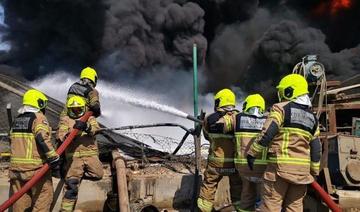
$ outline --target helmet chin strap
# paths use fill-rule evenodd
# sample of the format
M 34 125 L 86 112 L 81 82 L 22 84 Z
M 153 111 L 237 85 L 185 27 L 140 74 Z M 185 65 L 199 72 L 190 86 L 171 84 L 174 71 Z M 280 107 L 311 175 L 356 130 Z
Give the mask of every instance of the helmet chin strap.
M 284 101 L 283 100 L 283 97 L 282 99 L 280 92 L 278 90 L 277 94 L 279 103 L 280 102 Z

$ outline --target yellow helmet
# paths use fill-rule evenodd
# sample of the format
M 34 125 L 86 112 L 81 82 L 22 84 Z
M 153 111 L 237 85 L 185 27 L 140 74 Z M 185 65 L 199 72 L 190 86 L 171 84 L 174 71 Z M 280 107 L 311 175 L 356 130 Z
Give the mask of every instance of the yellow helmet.
M 280 100 L 284 99 L 288 100 L 292 100 L 299 96 L 309 93 L 308 88 L 308 84 L 306 80 L 302 75 L 296 74 L 290 74 L 281 79 L 281 80 L 276 88 L 278 89 L 278 93 Z
M 69 98 L 66 104 L 67 109 L 67 113 L 69 117 L 75 119 L 79 118 L 85 114 L 86 110 L 86 102 L 82 97 L 78 96 L 73 96 Z
M 259 94 L 252 94 L 254 95 L 249 95 L 245 100 L 243 104 L 243 111 L 245 112 L 249 110 L 250 108 L 255 107 L 261 108 L 260 109 L 262 113 L 265 109 L 265 101 L 263 97 Z
M 226 106 L 235 106 L 236 102 L 236 98 L 234 93 L 229 89 L 222 89 L 214 96 L 215 104 L 215 108 L 220 108 Z
M 23 96 L 23 105 L 27 105 L 30 106 L 37 108 L 41 110 L 44 109 L 47 105 L 48 100 L 46 96 L 41 92 L 35 89 L 31 89 L 27 91 L 26 91 Z
M 97 73 L 94 69 L 90 67 L 87 67 L 82 70 L 80 75 L 80 79 L 84 79 L 85 78 L 90 80 L 96 85 L 98 77 L 97 78 Z

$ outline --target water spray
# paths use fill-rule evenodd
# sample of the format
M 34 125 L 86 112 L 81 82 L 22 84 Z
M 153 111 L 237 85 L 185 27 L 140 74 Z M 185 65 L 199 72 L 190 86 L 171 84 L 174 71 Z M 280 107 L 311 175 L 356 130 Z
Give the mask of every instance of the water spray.
M 105 87 L 100 87 L 100 92 L 103 97 L 112 98 L 132 105 L 152 109 L 163 112 L 167 113 L 183 118 L 199 123 L 202 123 L 202 120 L 197 119 L 197 118 L 182 111 L 174 107 L 162 104 L 159 103 L 151 100 L 146 100 L 136 97 L 129 92 L 123 91 L 120 92 L 109 89 Z

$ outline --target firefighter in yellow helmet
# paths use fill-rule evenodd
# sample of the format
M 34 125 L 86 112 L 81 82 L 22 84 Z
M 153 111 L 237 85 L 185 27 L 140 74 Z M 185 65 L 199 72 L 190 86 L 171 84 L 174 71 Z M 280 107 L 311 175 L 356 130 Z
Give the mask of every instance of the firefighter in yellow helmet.
M 308 93 L 308 85 L 306 80 L 303 76 L 296 74 L 291 74 L 284 77 L 277 86 L 279 98 L 281 102 L 273 105 L 260 135 L 256 139 L 248 152 L 247 160 L 250 167 L 254 166 L 255 157 L 262 153 L 268 146 L 268 165 L 264 174 L 263 195 L 263 201 L 260 207 L 260 211 L 268 212 L 273 211 L 303 211 L 303 199 L 306 194 L 307 185 L 314 181 L 314 176 L 319 174 L 320 161 L 321 155 L 321 144 L 319 138 L 319 130 L 317 117 L 311 112 L 311 102 Z
M 81 72 L 80 77 L 80 81 L 76 82 L 69 88 L 67 96 L 67 101 L 70 97 L 75 96 L 80 96 L 85 99 L 87 108 L 92 111 L 94 116 L 97 117 L 101 115 L 100 103 L 99 98 L 99 94 L 97 90 L 95 89 L 97 82 L 98 78 L 97 73 L 94 68 L 89 67 L 85 67 Z M 66 110 L 65 109 L 62 114 L 66 114 Z
M 59 172 L 59 157 L 55 151 L 51 141 L 51 129 L 47 120 L 44 114 L 47 106 L 47 97 L 41 92 L 34 89 L 29 89 L 23 96 L 23 106 L 18 110 L 19 114 L 13 122 L 10 133 L 11 145 L 11 153 L 9 173 L 10 183 L 10 193 L 17 192 L 28 181 L 33 177 L 37 170 L 41 168 L 45 162 L 49 164 L 54 173 Z M 52 200 L 53 192 L 52 180 L 50 171 L 36 184 L 26 193 L 20 199 L 13 204 L 13 212 L 34 211 L 49 211 Z
M 239 205 L 241 190 L 241 180 L 236 171 L 234 165 L 234 143 L 233 128 L 236 111 L 235 106 L 235 95 L 230 89 L 223 89 L 216 94 L 214 98 L 215 102 L 215 112 L 205 117 L 203 131 L 205 137 L 210 143 L 207 167 L 204 173 L 204 179 L 197 202 L 199 210 L 203 212 L 208 212 L 212 211 L 216 192 L 219 181 L 225 176 L 229 176 L 230 184 L 230 191 L 232 203 L 235 208 Z
M 235 147 L 236 151 L 235 156 L 235 166 L 242 180 L 242 189 L 240 205 L 238 211 L 248 212 L 249 211 L 255 211 L 255 205 L 256 201 L 260 195 L 260 190 L 263 176 L 267 163 L 266 157 L 267 153 L 267 148 L 264 149 L 256 158 L 252 167 L 248 167 L 247 162 L 247 152 L 256 137 L 258 136 L 262 129 L 266 119 L 264 115 L 265 107 L 265 101 L 260 94 L 254 94 L 248 96 L 244 101 L 242 113 L 237 114 L 234 128 L 235 140 Z
M 94 180 L 100 180 L 103 176 L 103 168 L 98 156 L 98 147 L 95 139 L 95 135 L 100 128 L 94 116 L 90 117 L 86 123 L 79 120 L 86 112 L 86 102 L 81 96 L 71 96 L 66 104 L 67 110 L 67 114 L 61 114 L 57 134 L 57 141 L 63 142 L 66 138 L 73 128 L 81 130 L 70 145 L 65 151 L 66 167 L 66 171 L 64 193 L 61 206 L 61 211 L 73 211 L 77 200 L 79 186 L 83 175 Z

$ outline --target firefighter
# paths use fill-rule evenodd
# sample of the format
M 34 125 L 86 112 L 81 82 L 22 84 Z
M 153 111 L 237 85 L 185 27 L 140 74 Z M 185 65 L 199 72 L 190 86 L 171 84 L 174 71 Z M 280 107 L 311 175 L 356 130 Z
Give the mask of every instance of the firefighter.
M 311 112 L 311 102 L 308 93 L 308 85 L 306 79 L 301 75 L 295 74 L 291 74 L 284 77 L 277 86 L 280 103 L 274 104 L 266 121 L 263 129 L 260 135 L 256 139 L 248 152 L 247 159 L 249 167 L 254 167 L 255 157 L 262 153 L 268 146 L 268 165 L 264 174 L 263 195 L 263 201 L 260 207 L 260 211 L 286 211 L 303 211 L 303 199 L 306 194 L 307 184 L 314 182 L 314 176 L 319 174 L 321 151 L 321 144 L 319 138 L 319 130 L 317 117 Z
M 65 151 L 66 167 L 64 194 L 61 206 L 61 211 L 72 211 L 74 210 L 78 195 L 78 191 L 82 177 L 85 176 L 94 180 L 100 180 L 103 176 L 103 168 L 98 156 L 98 149 L 95 137 L 96 133 L 100 128 L 94 116 L 90 117 L 86 123 L 79 120 L 86 112 L 86 102 L 81 96 L 71 96 L 66 104 L 67 110 L 67 114 L 61 115 L 57 133 L 57 139 L 62 142 L 66 139 L 67 135 L 71 132 L 73 128 L 81 130 L 77 136 L 75 137 L 73 141 Z
M 235 115 L 237 111 L 235 108 L 235 95 L 230 89 L 223 89 L 216 94 L 214 98 L 215 102 L 215 106 L 214 108 L 215 112 L 206 117 L 204 121 L 204 136 L 210 143 L 207 167 L 204 173 L 204 179 L 200 190 L 200 194 L 197 202 L 199 210 L 205 212 L 212 211 L 216 192 L 219 181 L 225 176 L 229 176 L 231 200 L 235 208 L 237 208 L 239 204 L 241 192 L 241 180 L 236 171 L 234 165 L 234 144 L 233 127 Z
M 262 186 L 258 185 L 262 182 L 262 178 L 267 162 L 266 158 L 267 152 L 266 148 L 258 155 L 251 170 L 249 168 L 247 164 L 247 152 L 254 140 L 261 131 L 266 119 L 264 115 L 265 105 L 265 101 L 261 95 L 257 94 L 253 94 L 248 96 L 245 100 L 243 106 L 243 112 L 236 115 L 236 122 L 234 131 L 235 137 L 235 166 L 242 180 L 242 190 L 239 211 L 255 211 L 255 204 L 257 199 L 260 195 L 259 188 Z
M 70 97 L 75 96 L 80 96 L 84 98 L 86 102 L 88 109 L 92 111 L 94 116 L 97 117 L 101 115 L 100 103 L 99 98 L 99 94 L 97 90 L 95 89 L 97 82 L 98 78 L 95 69 L 94 69 L 90 67 L 85 67 L 81 72 L 80 77 L 80 81 L 76 82 L 72 84 L 68 91 L 67 97 L 67 101 Z M 66 114 L 66 109 L 65 109 L 62 114 L 62 115 Z
M 13 122 L 10 133 L 11 143 L 11 153 L 9 173 L 10 183 L 10 194 L 17 192 L 28 181 L 33 177 L 37 170 L 41 168 L 44 162 L 48 163 L 53 171 L 58 172 L 59 156 L 55 151 L 51 141 L 51 129 L 45 115 L 45 111 L 48 99 L 42 92 L 34 89 L 29 89 L 23 96 L 23 106 L 18 110 L 19 114 Z M 13 204 L 13 212 L 21 212 L 29 210 L 36 211 L 50 211 L 50 207 L 53 195 L 53 188 L 51 175 L 51 171 L 45 174 L 42 179 L 18 200 Z

